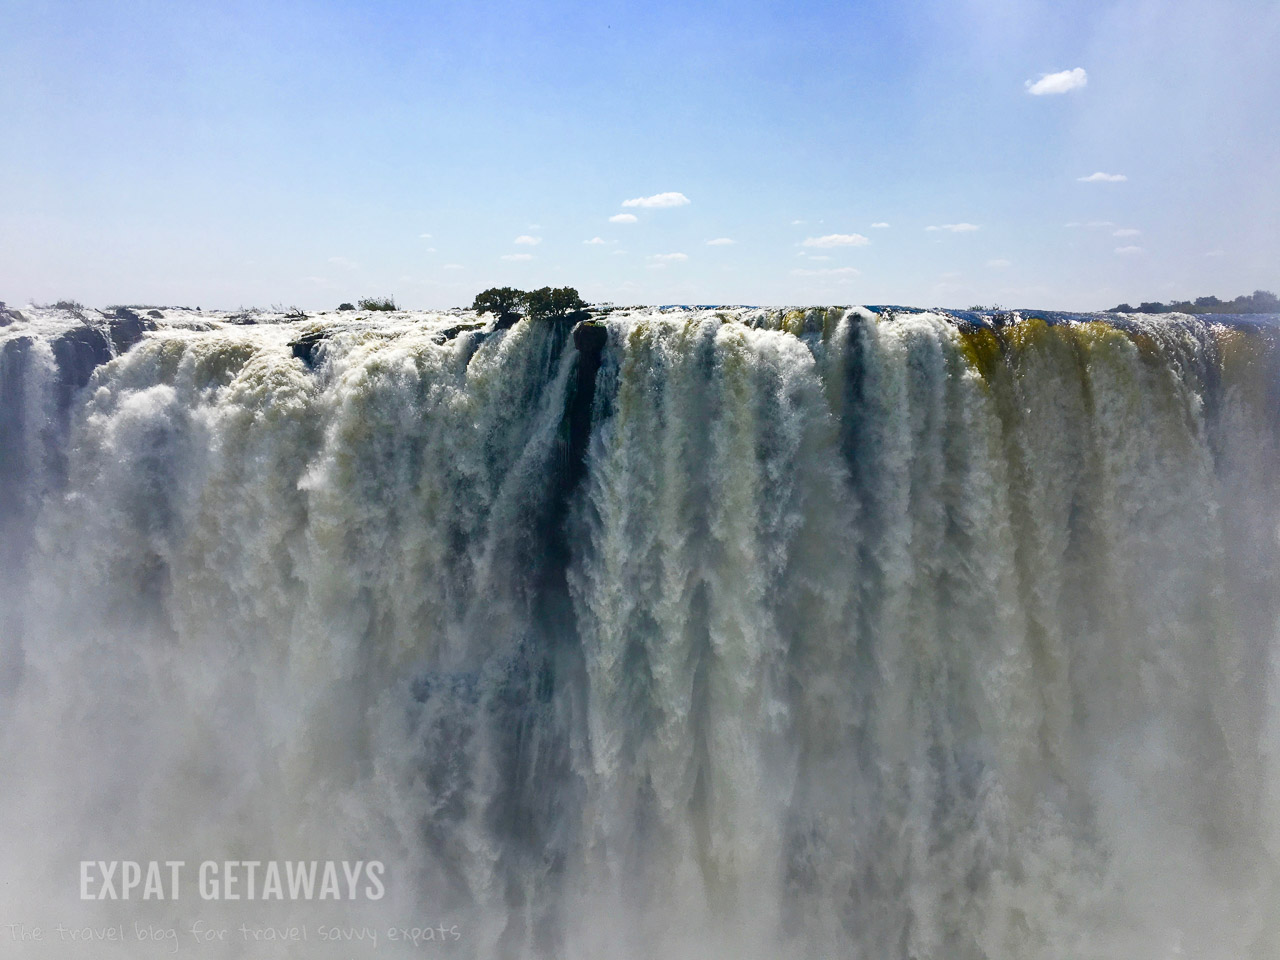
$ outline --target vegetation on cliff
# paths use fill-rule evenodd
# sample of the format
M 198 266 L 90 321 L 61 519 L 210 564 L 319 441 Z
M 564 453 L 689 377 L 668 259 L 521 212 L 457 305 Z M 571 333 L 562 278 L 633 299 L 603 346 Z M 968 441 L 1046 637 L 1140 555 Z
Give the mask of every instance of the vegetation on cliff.
M 1143 302 L 1136 308 L 1124 302 L 1106 312 L 1137 313 L 1170 313 L 1174 312 L 1194 314 L 1265 314 L 1280 313 L 1280 297 L 1269 291 L 1257 290 L 1252 294 L 1239 296 L 1229 301 L 1223 301 L 1215 296 L 1203 296 L 1194 300 L 1164 303 L 1158 302 Z
M 510 327 L 523 316 L 533 320 L 563 320 L 576 322 L 586 317 L 588 304 L 581 298 L 576 289 L 568 287 L 554 288 L 548 286 L 528 292 L 509 287 L 490 288 L 476 295 L 471 308 L 478 313 L 492 313 L 496 316 L 498 328 Z

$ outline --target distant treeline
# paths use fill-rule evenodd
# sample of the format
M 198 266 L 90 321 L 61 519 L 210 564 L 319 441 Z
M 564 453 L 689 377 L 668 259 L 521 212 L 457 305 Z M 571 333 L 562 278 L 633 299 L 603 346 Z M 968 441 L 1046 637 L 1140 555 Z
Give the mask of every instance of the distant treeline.
M 1136 307 L 1123 303 L 1106 312 L 1139 313 L 1170 313 L 1175 312 L 1197 314 L 1263 314 L 1280 313 L 1280 298 L 1270 291 L 1258 290 L 1252 294 L 1240 296 L 1230 301 L 1224 301 L 1214 296 L 1206 296 L 1190 301 L 1164 303 L 1158 302 L 1144 302 Z

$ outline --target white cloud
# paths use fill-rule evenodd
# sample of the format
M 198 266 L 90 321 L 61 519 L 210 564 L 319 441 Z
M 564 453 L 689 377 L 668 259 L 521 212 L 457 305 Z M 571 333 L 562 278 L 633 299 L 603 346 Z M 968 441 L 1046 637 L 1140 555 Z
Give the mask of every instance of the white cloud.
M 636 215 L 623 213 L 624 214 L 617 214 L 609 217 L 609 222 L 627 224 L 638 222 Z
M 1123 174 L 1112 174 L 1099 171 L 1088 176 L 1077 178 L 1078 182 L 1123 182 L 1127 181 L 1127 176 Z
M 540 237 L 528 235 L 520 235 L 515 238 L 514 243 L 518 245 L 536 246 L 542 242 L 542 238 Z
M 583 242 L 588 245 L 604 245 L 608 242 L 601 237 L 597 236 Z
M 876 229 L 886 229 L 890 227 L 890 224 L 886 222 L 877 222 L 871 224 L 871 228 Z
M 533 259 L 533 255 L 526 253 L 517 253 L 515 254 L 506 254 L 501 257 L 502 260 L 520 262 L 529 261 Z
M 1139 254 L 1143 252 L 1143 248 L 1138 246 L 1130 245 L 1115 248 L 1115 254 L 1128 255 Z
M 806 221 L 799 219 L 795 219 L 791 221 L 791 225 L 796 226 L 803 225 Z
M 650 260 L 659 263 L 681 262 L 689 260 L 687 254 L 679 252 L 674 253 L 662 254 L 654 254 L 649 257 Z
M 683 193 L 675 192 L 666 192 L 646 197 L 636 198 L 623 201 L 622 207 L 651 208 L 667 208 L 688 205 L 691 201 Z
M 1077 67 L 1073 69 L 1049 74 L 1045 74 L 1035 81 L 1028 80 L 1024 83 L 1028 93 L 1035 96 L 1063 94 L 1076 89 L 1082 88 L 1087 85 L 1087 72 L 1082 68 Z
M 1133 228 L 1122 228 L 1114 230 L 1112 236 L 1118 238 L 1139 236 L 1141 234 L 1141 230 Z
M 848 246 L 865 246 L 871 242 L 868 238 L 859 234 L 830 234 L 825 236 L 808 238 L 803 241 L 803 246 L 807 247 L 828 248 Z
M 452 271 L 462 270 L 465 269 L 464 265 L 459 264 L 455 263 L 449 263 L 443 265 L 442 269 Z
M 986 265 L 991 268 L 1008 268 L 1012 263 L 1006 259 L 1001 258 L 999 259 L 994 259 L 987 261 Z
M 965 222 L 952 224 L 932 225 L 925 227 L 926 231 L 946 231 L 954 233 L 962 233 L 973 232 L 979 230 L 981 226 Z
M 852 267 L 840 267 L 838 268 L 808 269 L 804 268 L 797 268 L 790 271 L 792 276 L 811 277 L 855 277 L 860 275 L 860 271 Z
M 736 244 L 733 239 L 726 237 L 719 237 L 706 241 L 706 244 L 710 246 L 726 246 Z
M 428 233 L 423 233 L 419 234 L 419 239 L 431 239 L 433 234 Z

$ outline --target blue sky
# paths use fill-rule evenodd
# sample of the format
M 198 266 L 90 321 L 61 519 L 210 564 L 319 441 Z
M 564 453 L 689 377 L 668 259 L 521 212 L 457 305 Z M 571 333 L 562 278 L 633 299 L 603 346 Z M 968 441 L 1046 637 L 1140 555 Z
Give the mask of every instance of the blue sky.
M 895 303 L 962 307 L 974 303 L 1070 309 L 1280 287 L 1280 8 L 1273 0 L 1182 0 L 806 3 L 179 2 L 0 0 L 0 298 L 9 301 L 159 302 L 222 307 L 283 304 L 322 309 L 363 295 L 390 294 L 412 307 L 462 306 L 488 285 L 575 285 L 589 300 L 625 303 Z M 1059 72 L 1065 92 L 1033 94 L 1028 86 Z M 688 203 L 623 206 L 669 193 Z

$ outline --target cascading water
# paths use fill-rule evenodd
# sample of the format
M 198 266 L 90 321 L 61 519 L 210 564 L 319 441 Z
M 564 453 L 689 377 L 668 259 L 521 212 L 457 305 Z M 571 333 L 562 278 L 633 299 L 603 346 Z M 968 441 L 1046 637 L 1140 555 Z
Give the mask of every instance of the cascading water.
M 849 957 L 876 960 L 1280 958 L 1280 359 L 1273 325 L 1185 318 L 981 317 L 936 312 L 619 310 L 575 329 L 525 322 L 500 332 L 463 313 L 235 325 L 226 315 L 168 311 L 148 325 L 30 310 L 0 328 L 0 744 L 0 888 L 11 912 L 121 910 L 75 902 L 79 860 L 373 859 L 389 867 L 380 920 L 443 919 L 461 934 L 432 955 L 487 957 Z M 194 909 L 185 902 L 123 904 L 137 917 L 177 920 Z M 266 956 L 252 943 L 192 952 L 192 956 Z M 279 947 L 269 956 L 327 957 L 314 943 Z M 377 956 L 424 956 L 424 947 L 380 942 Z M 327 906 L 358 921 L 371 904 Z M 57 943 L 32 956 L 85 956 Z

